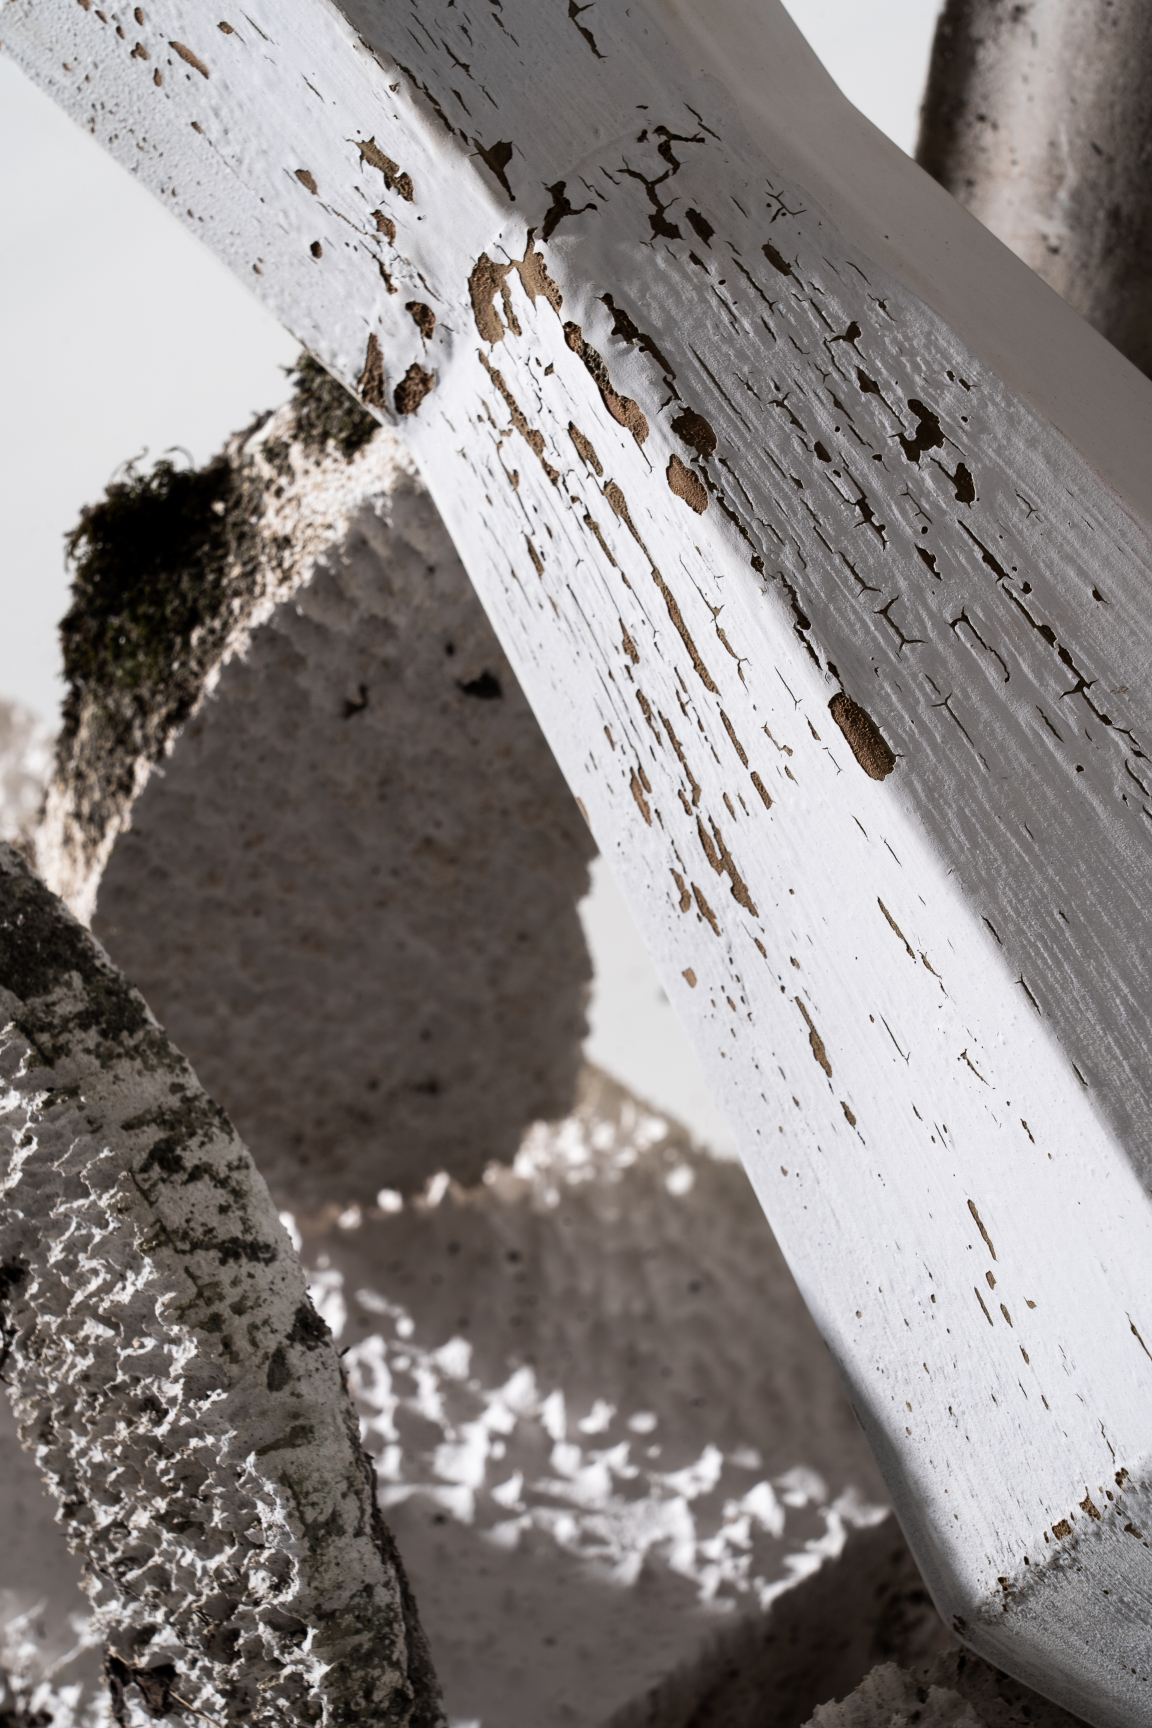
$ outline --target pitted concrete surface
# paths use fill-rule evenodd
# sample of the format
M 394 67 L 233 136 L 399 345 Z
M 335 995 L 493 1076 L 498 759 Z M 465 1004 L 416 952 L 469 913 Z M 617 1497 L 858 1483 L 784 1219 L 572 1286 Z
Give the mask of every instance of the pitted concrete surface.
M 505 1728 L 703 1728 L 793 1722 L 886 1656 L 919 1661 L 943 1640 L 834 1371 L 740 1168 L 708 1157 L 679 1128 L 588 1069 L 573 1113 L 547 1124 L 570 1104 L 587 963 L 574 912 L 591 846 L 423 489 L 385 433 L 352 459 L 304 451 L 287 410 L 228 456 L 263 499 L 261 593 L 207 675 L 199 704 L 154 763 L 140 753 L 128 805 L 82 801 L 65 768 L 54 787 L 39 856 L 81 907 L 95 900 L 94 926 L 249 1132 L 281 1199 L 293 1205 L 317 1304 L 335 1331 L 377 1473 L 380 1502 L 410 1567 L 453 1723 Z M 7 1658 L 21 1698 L 67 1728 L 103 1718 L 92 1652 L 57 1673 L 77 1597 L 72 1563 L 21 1461 L 6 1479 L 45 1562 L 38 1620 L 21 1622 Z M 31 1607 L 28 1575 L 11 1577 L 13 1610 Z
M 0 1395 L 0 1584 L 0 1722 L 5 1722 L 5 1711 L 15 1718 L 12 1728 L 23 1728 L 18 1711 L 34 1720 L 39 1709 L 49 1710 L 52 1728 L 79 1728 L 83 1724 L 107 1721 L 100 1680 L 102 1650 L 90 1617 L 90 1605 L 80 1586 L 80 1566 L 55 1518 L 33 1457 L 21 1447 L 9 1397 Z
M 404 1556 L 453 1724 L 503 1728 L 796 1728 L 828 1694 L 847 1694 L 876 1661 L 925 1662 L 948 1641 L 884 1503 L 874 1466 L 830 1363 L 738 1165 L 713 1161 L 678 1129 L 593 1070 L 586 1070 L 576 1111 L 561 1124 L 534 1126 L 514 1160 L 468 1190 L 438 1176 L 421 1196 L 295 1220 L 316 1304 L 333 1329 L 376 1471 L 380 1504 Z M 42 1671 L 48 1656 L 26 1639 L 23 1673 Z M 48 1605 L 60 1623 L 65 1577 L 62 1569 Z M 38 1699 L 59 1708 L 61 1689 L 41 1684 Z

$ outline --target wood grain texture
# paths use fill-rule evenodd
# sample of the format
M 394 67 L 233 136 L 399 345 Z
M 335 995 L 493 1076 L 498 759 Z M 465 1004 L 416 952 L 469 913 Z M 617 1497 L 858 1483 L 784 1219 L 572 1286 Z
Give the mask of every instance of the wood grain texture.
M 979 1651 L 1096 1724 L 1150 1723 L 1148 1430 L 1152 1327 L 1147 958 L 1141 930 L 1152 874 L 1147 382 L 835 95 L 779 9 L 731 3 L 708 14 L 550 0 L 256 3 L 221 30 L 197 0 L 167 0 L 136 30 L 67 0 L 10 0 L 4 40 L 36 78 L 162 196 L 383 417 L 399 422 L 534 707 L 620 881 L 731 1120 L 756 1188 L 847 1383 L 942 1613 Z M 436 312 L 430 340 L 405 308 L 412 300 Z

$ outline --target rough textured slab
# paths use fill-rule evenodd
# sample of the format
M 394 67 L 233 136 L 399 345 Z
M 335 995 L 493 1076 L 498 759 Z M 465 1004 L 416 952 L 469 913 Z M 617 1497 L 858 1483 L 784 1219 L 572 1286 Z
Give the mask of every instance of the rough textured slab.
M 1148 1452 L 1152 1316 L 1148 950 L 1140 938 L 1151 885 L 1148 384 L 922 174 L 853 117 L 803 52 L 779 8 L 548 4 L 255 4 L 218 31 L 191 0 L 171 0 L 137 31 L 66 0 L 12 0 L 4 37 L 39 79 L 179 211 L 410 444 L 535 710 L 619 877 L 732 1123 L 757 1190 L 847 1382 L 941 1610 L 984 1651 L 1101 1725 L 1152 1722 Z
M 24 1445 L 34 1452 L 74 1545 L 80 1550 L 114 1689 L 155 1712 L 187 1707 L 221 1723 L 433 1725 L 443 1720 L 426 1645 L 391 1536 L 381 1521 L 330 1335 L 307 1298 L 301 1269 L 248 1153 L 146 1008 L 88 935 L 7 845 L 0 849 L 0 1290 L 3 1358 Z
M 238 1127 L 281 1202 L 314 1210 L 326 1200 L 371 1202 L 382 1187 L 414 1191 L 440 1168 L 473 1183 L 491 1158 L 510 1159 L 528 1122 L 566 1113 L 574 1095 L 590 966 L 576 911 L 594 846 L 430 499 L 401 446 L 318 368 L 305 364 L 292 402 L 200 472 L 134 480 L 85 514 L 73 544 L 78 574 L 63 639 L 71 690 L 37 853 L 40 867 L 132 978 Z
M 411 1570 L 452 1718 L 526 1728 L 545 1722 L 588 1728 L 650 1721 L 678 1728 L 727 1692 L 731 1720 L 754 1728 L 766 1697 L 796 1722 L 837 1687 L 833 1676 L 865 1671 L 886 1600 L 913 1576 L 886 1564 L 893 1531 L 880 1528 L 884 1496 L 861 1431 L 741 1169 L 695 1150 L 683 1132 L 589 1069 L 577 1111 L 563 1123 L 533 1128 L 514 1162 L 469 1191 L 438 1182 L 428 1197 L 392 1211 L 355 1212 L 317 1232 L 301 1224 L 316 1302 L 334 1330 L 380 1480 L 382 1505 Z M 782 1607 L 792 1639 L 775 1634 L 775 1600 L 808 1575 L 805 1599 Z M 883 1578 L 848 1611 L 843 1604 L 873 1568 Z M 920 1610 L 929 1641 L 943 1632 L 933 1612 Z

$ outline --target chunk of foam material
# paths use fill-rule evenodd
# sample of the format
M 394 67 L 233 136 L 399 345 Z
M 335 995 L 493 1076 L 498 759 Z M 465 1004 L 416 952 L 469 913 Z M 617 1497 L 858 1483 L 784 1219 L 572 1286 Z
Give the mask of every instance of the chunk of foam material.
M 491 1159 L 512 1158 L 527 1123 L 569 1110 L 578 1071 L 590 966 L 576 910 L 594 846 L 430 499 L 398 443 L 312 367 L 307 391 L 198 475 L 174 478 L 162 498 L 139 481 L 84 516 L 76 546 L 77 588 L 63 637 L 74 680 L 38 850 L 38 866 L 129 975 L 237 1125 L 279 1199 L 296 1206 L 370 1201 L 383 1186 L 410 1193 L 441 1168 L 470 1183 Z M 329 437 L 334 415 L 351 424 L 354 437 Z M 314 408 L 327 391 L 329 416 L 316 427 Z
M 85 1582 L 113 1678 L 160 1715 L 186 1708 L 226 1728 L 357 1728 L 368 1721 L 434 1728 L 443 1721 L 427 1647 L 391 1535 L 380 1519 L 332 1339 L 308 1299 L 299 1263 L 248 1152 L 143 1003 L 91 938 L 6 843 L 0 843 L 0 1337 L 16 1418 L 85 1566 Z

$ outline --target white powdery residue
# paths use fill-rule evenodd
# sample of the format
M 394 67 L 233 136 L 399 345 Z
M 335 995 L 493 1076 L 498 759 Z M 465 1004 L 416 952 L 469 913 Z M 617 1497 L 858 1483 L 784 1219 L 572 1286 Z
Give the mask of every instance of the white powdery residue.
M 441 1171 L 432 1176 L 428 1182 L 423 1196 L 419 1197 L 415 1204 L 421 1204 L 430 1209 L 436 1208 L 441 1202 L 448 1188 L 450 1179 L 447 1172 Z
M 564 1441 L 567 1429 L 565 1401 L 563 1392 L 559 1389 L 554 1389 L 542 1402 L 539 1413 L 541 1422 L 546 1432 L 554 1442 Z
M 308 1293 L 316 1310 L 335 1336 L 339 1337 L 343 1332 L 347 1319 L 347 1309 L 343 1293 L 343 1281 L 340 1274 L 324 1266 L 313 1273 Z
M 826 1372 L 824 1358 L 799 1349 L 787 1372 L 802 1376 L 774 1419 L 786 1429 L 765 1431 L 765 1408 L 754 1402 L 738 1417 L 718 1404 L 711 1362 L 719 1353 L 730 1385 L 765 1373 L 765 1337 L 746 1296 L 749 1266 L 735 1245 L 745 1231 L 768 1248 L 768 1232 L 745 1200 L 741 1173 L 707 1158 L 653 1113 L 613 1090 L 618 1109 L 585 1108 L 560 1124 L 533 1126 L 511 1167 L 490 1167 L 477 1190 L 437 1183 L 400 1218 L 382 1208 L 366 1218 L 354 1250 L 347 1232 L 326 1231 L 319 1298 L 326 1313 L 339 1314 L 338 1266 L 347 1266 L 350 1315 L 339 1338 L 366 1445 L 378 1456 L 381 1498 L 404 1546 L 431 1519 L 441 1567 L 466 1528 L 497 1566 L 503 1557 L 556 1578 L 582 1577 L 621 1593 L 622 1614 L 641 1577 L 711 1615 L 756 1612 L 841 1551 L 847 1530 L 885 1516 L 854 1424 L 830 1447 L 828 1418 L 803 1412 L 806 1385 Z M 606 1304 L 656 1320 L 629 1343 L 618 1319 L 597 1329 L 592 1350 L 578 1348 L 574 1331 Z M 818 1420 L 826 1441 L 803 1463 L 806 1423 Z M 469 1285 L 470 1301 L 436 1269 L 443 1265 Z
M 681 1470 L 654 1479 L 670 1490 L 690 1500 L 713 1491 L 720 1480 L 724 1467 L 724 1458 L 718 1448 L 709 1444 L 695 1462 Z
M 803 1507 L 811 1503 L 821 1503 L 827 1501 L 829 1494 L 827 1486 L 822 1477 L 808 1467 L 797 1465 L 775 1479 L 777 1485 L 782 1491 L 781 1497 L 785 1505 L 791 1507 Z
M 478 1528 L 495 1547 L 510 1551 L 533 1532 L 621 1587 L 629 1587 L 651 1565 L 694 1583 L 698 1602 L 729 1609 L 740 1597 L 758 1602 L 778 1584 L 786 1585 L 819 1564 L 819 1555 L 839 1551 L 846 1513 L 820 1506 L 822 1531 L 814 1546 L 807 1520 L 791 1545 L 785 1539 L 785 1509 L 765 1480 L 736 1497 L 726 1491 L 732 1478 L 746 1473 L 712 1443 L 681 1469 L 661 1473 L 651 1461 L 635 1462 L 627 1438 L 610 1447 L 583 1444 L 568 1436 L 585 1428 L 569 1422 L 562 1388 L 540 1395 L 531 1370 L 523 1367 L 498 1389 L 462 1383 L 471 1353 L 461 1339 L 428 1353 L 406 1342 L 402 1358 L 377 1334 L 350 1348 L 344 1359 L 368 1447 L 379 1454 L 382 1503 L 391 1510 L 416 1495 L 460 1523 Z M 384 1437 L 404 1432 L 406 1412 L 436 1426 L 441 1438 L 414 1457 L 401 1446 L 379 1444 Z M 820 1479 L 801 1468 L 785 1474 L 791 1501 L 807 1508 L 799 1483 L 811 1489 Z M 589 1441 L 614 1425 L 615 1409 L 600 1399 Z M 632 1429 L 650 1433 L 657 1423 L 654 1412 L 638 1412 L 630 1420 Z M 463 1393 L 471 1415 L 453 1423 L 446 1411 Z M 535 1455 L 543 1469 L 507 1468 L 523 1454 Z M 333 1271 L 325 1275 L 326 1298 L 331 1301 Z M 752 1548 L 768 1548 L 753 1567 Z
M 301 1237 L 295 1223 L 294 1215 L 290 1211 L 283 1210 L 278 1213 L 279 1221 L 283 1225 L 296 1252 L 299 1253 L 302 1243 Z
M 433 1470 L 443 1481 L 455 1483 L 473 1490 L 482 1488 L 486 1479 L 488 1462 L 492 1449 L 487 1425 L 482 1417 L 476 1421 L 465 1424 L 459 1432 L 459 1438 L 436 1447 L 433 1459 Z
M 468 1377 L 472 1351 L 472 1346 L 464 1338 L 454 1337 L 433 1354 L 433 1359 L 443 1372 L 447 1379 L 464 1380 Z
M 491 1488 L 490 1496 L 497 1505 L 514 1511 L 521 1506 L 524 1481 L 522 1472 L 517 1472 L 504 1483 L 498 1484 Z M 496 1531 L 506 1526 L 494 1526 L 489 1534 L 495 1539 Z

